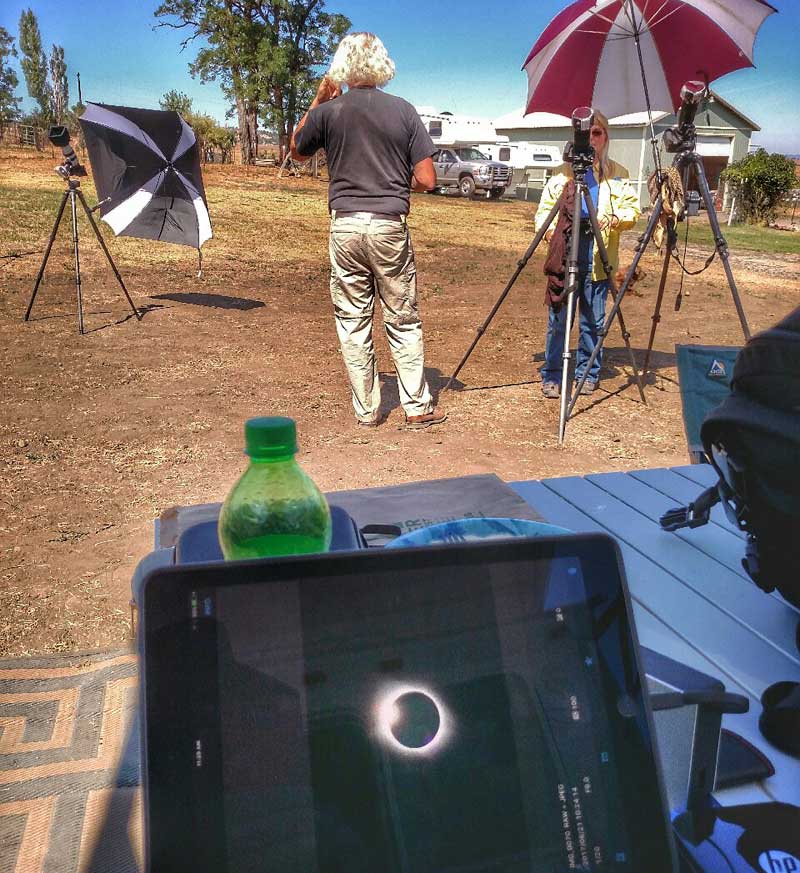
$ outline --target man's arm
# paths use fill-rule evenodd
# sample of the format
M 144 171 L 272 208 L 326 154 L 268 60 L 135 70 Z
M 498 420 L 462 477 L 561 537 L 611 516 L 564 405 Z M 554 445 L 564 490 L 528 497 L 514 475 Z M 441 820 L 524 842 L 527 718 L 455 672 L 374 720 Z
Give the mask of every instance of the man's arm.
M 411 183 L 411 190 L 417 192 L 423 192 L 432 190 L 436 185 L 436 175 L 434 165 L 431 157 L 427 157 L 420 161 L 414 166 Z
M 303 116 L 294 129 L 291 140 L 290 147 L 290 152 L 292 159 L 299 162 L 304 162 L 313 156 L 311 155 L 303 155 L 297 151 L 295 143 L 295 137 L 305 124 L 310 111 L 323 103 L 342 95 L 341 89 L 332 82 L 325 76 L 321 81 L 314 99 L 311 104 L 307 112 Z

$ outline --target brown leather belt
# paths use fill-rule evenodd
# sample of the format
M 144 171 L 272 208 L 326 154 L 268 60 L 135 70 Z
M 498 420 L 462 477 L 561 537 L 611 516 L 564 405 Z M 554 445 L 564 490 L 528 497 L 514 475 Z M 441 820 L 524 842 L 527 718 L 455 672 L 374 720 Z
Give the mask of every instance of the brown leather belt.
M 351 217 L 361 215 L 370 215 L 372 219 L 395 221 L 404 221 L 404 216 L 397 214 L 378 213 L 366 211 L 344 211 L 336 210 L 335 212 L 336 218 L 345 217 Z

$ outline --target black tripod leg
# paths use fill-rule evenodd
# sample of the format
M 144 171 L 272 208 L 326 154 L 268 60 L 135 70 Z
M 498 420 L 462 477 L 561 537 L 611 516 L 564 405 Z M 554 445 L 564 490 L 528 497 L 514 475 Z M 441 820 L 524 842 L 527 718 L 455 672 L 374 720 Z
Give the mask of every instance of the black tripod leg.
M 725 271 L 732 296 L 742 328 L 745 340 L 750 338 L 750 332 L 729 262 L 729 255 L 726 241 L 722 234 L 718 218 L 708 184 L 701 156 L 695 153 L 691 155 L 691 160 L 694 165 L 701 195 L 705 203 L 708 216 L 715 239 L 715 244 Z
M 523 257 L 518 261 L 517 268 L 505 287 L 483 324 L 476 331 L 476 336 L 446 384 L 443 390 L 448 390 L 481 338 L 524 268 L 545 235 L 560 207 L 561 197 L 551 210 L 544 224 L 537 233 Z
M 64 212 L 67 200 L 69 196 L 69 190 L 65 190 L 61 202 L 51 233 L 42 262 L 29 302 L 26 312 L 24 316 L 24 321 L 28 321 L 38 289 L 43 277 L 48 259 Z
M 84 327 L 82 301 L 82 290 L 80 264 L 79 244 L 77 218 L 76 193 L 74 189 L 70 188 L 69 192 L 71 209 L 73 248 L 75 272 L 77 309 L 79 334 L 84 335 Z
M 104 241 L 101 235 L 91 212 L 81 191 L 77 192 L 90 224 L 103 251 L 129 304 L 131 309 L 137 320 L 141 320 L 142 316 L 137 309 L 132 300 L 128 292 L 120 274 Z
M 637 366 L 633 352 L 630 343 L 630 333 L 627 329 L 624 320 L 621 307 L 617 308 L 617 318 L 620 328 L 622 337 L 625 343 L 628 354 L 631 367 L 632 368 L 642 402 L 647 405 L 642 378 Z M 612 302 L 616 302 L 618 295 L 613 279 L 609 273 L 609 288 L 612 298 Z M 588 373 L 588 369 L 581 382 L 584 382 Z M 600 338 L 604 343 L 604 337 Z
M 646 379 L 649 368 L 649 363 L 657 327 L 661 319 L 660 312 L 668 274 L 671 256 L 671 240 L 668 232 L 665 244 L 665 251 L 660 280 L 652 321 L 648 344 L 643 366 L 642 377 Z
M 629 340 L 630 335 L 626 328 L 622 314 L 621 305 L 622 292 L 627 290 L 629 283 L 627 279 L 619 293 L 616 289 L 606 247 L 602 237 L 595 206 L 587 191 L 585 195 L 585 201 L 589 215 L 595 242 L 596 250 L 599 255 L 605 271 L 611 292 L 613 304 L 635 377 L 642 402 L 646 404 L 646 400 L 642 383 Z M 598 338 L 585 371 L 578 384 L 575 398 L 573 398 L 573 406 L 587 378 L 592 365 L 599 355 L 607 335 L 607 329 L 605 324 L 598 329 Z
M 584 175 L 575 173 L 575 191 L 573 209 L 573 219 L 565 282 L 567 291 L 564 340 L 562 358 L 562 365 L 558 440 L 560 445 L 564 443 L 566 426 L 574 401 L 570 396 L 570 384 L 569 363 L 571 356 L 569 349 L 570 337 L 576 305 L 576 300 L 579 276 L 580 210 L 581 198 L 586 190 Z

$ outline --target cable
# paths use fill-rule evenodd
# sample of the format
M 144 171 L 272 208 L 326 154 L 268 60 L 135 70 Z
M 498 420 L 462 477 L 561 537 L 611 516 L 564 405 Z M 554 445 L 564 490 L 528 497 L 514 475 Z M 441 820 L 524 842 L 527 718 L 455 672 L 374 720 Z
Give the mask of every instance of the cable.
M 727 855 L 720 848 L 715 841 L 708 837 L 707 842 L 714 848 L 718 851 L 725 861 L 731 873 L 736 873 L 736 871 Z
M 677 249 L 677 245 L 671 249 L 671 256 L 678 262 L 681 267 L 681 275 L 679 287 L 674 306 L 674 311 L 678 312 L 682 304 L 683 288 L 684 279 L 687 272 L 679 257 L 676 253 Z M 689 223 L 689 218 L 687 214 L 686 219 L 686 223 L 683 258 L 685 260 L 688 247 Z
M 32 251 L 11 253 L 6 255 L 0 255 L 0 261 L 7 261 L 0 266 L 7 266 L 12 260 L 36 254 L 42 254 L 44 250 L 34 250 Z

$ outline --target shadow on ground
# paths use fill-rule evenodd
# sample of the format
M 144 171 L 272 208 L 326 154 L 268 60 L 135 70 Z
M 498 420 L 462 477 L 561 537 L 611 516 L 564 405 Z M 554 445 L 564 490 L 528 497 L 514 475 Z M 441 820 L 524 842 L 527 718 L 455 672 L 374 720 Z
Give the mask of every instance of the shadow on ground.
M 265 304 L 261 301 L 224 295 L 194 292 L 169 293 L 150 295 L 150 299 L 165 299 L 177 302 L 223 309 L 248 310 L 265 307 Z

